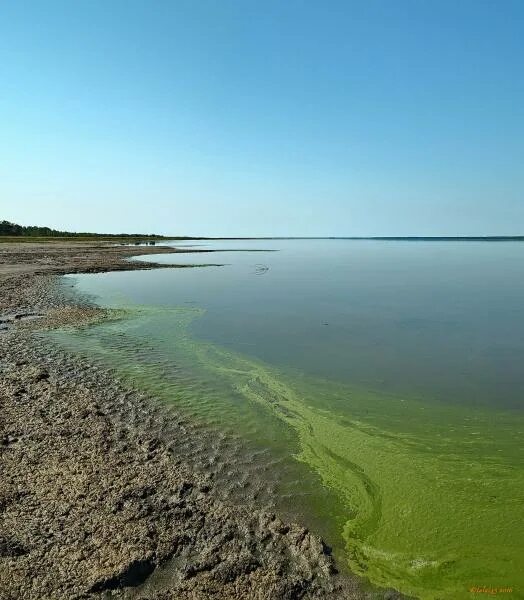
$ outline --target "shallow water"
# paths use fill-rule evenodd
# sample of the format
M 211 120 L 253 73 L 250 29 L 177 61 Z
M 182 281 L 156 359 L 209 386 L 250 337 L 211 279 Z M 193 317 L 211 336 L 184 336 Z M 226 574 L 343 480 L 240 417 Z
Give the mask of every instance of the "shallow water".
M 467 598 L 473 586 L 524 588 L 521 566 L 524 558 L 524 459 L 522 449 L 524 389 L 524 243 L 381 242 L 336 240 L 213 241 L 211 246 L 235 250 L 216 253 L 150 256 L 146 259 L 183 264 L 224 263 L 221 267 L 82 275 L 64 279 L 105 306 L 125 307 L 128 316 L 120 321 L 53 335 L 60 342 L 101 359 L 232 443 L 230 454 L 221 446 L 210 462 L 245 495 L 250 494 L 317 528 L 332 543 L 339 559 L 376 584 L 392 586 L 423 598 Z M 198 241 L 196 249 L 211 247 Z

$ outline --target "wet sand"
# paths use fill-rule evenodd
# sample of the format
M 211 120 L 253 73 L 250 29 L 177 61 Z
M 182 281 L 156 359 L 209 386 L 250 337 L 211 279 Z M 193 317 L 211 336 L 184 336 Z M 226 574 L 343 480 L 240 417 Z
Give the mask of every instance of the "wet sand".
M 325 543 L 301 525 L 287 523 L 251 502 L 229 502 L 217 490 L 214 474 L 196 471 L 185 458 L 182 448 L 188 437 L 200 435 L 192 423 L 118 380 L 112 372 L 51 345 L 38 330 L 66 325 L 77 326 L 109 317 L 104 311 L 63 294 L 58 277 L 65 273 L 166 268 L 170 266 L 126 261 L 127 256 L 176 252 L 172 247 L 132 247 L 90 242 L 0 244 L 0 464 L 0 599 L 109 598 L 113 597 L 153 599 L 214 598 L 400 598 L 396 592 L 364 589 L 356 578 L 340 575 Z

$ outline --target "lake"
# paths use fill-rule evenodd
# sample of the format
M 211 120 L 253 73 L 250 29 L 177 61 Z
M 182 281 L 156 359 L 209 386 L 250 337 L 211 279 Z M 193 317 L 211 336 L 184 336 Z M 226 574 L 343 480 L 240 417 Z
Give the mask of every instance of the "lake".
M 377 585 L 390 586 L 422 598 L 469 598 L 471 586 L 524 588 L 524 456 L 522 445 L 524 426 L 524 242 L 432 242 L 319 239 L 311 240 L 238 240 L 178 243 L 186 250 L 216 249 L 220 252 L 149 256 L 137 259 L 200 267 L 68 276 L 63 283 L 105 307 L 124 309 L 124 317 L 83 329 L 49 333 L 57 342 L 103 362 L 193 420 L 221 444 L 186 448 L 196 461 L 219 473 L 223 489 L 240 501 L 245 496 L 308 525 L 325 537 L 340 562 Z

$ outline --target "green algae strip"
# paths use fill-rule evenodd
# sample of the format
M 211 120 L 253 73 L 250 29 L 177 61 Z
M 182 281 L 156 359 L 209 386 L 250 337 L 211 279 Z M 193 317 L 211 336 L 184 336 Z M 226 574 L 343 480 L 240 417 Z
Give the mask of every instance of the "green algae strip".
M 189 325 L 203 313 L 199 308 L 127 308 L 127 319 L 90 326 L 80 331 L 48 333 L 64 345 L 98 356 L 142 387 L 215 425 L 234 424 L 239 434 L 260 435 L 265 431 L 263 443 L 288 446 L 288 460 L 307 466 L 331 492 L 331 504 L 319 506 L 311 496 L 311 508 L 338 528 L 341 549 L 350 569 L 380 586 L 389 586 L 424 599 L 469 598 L 471 587 L 524 589 L 524 574 L 521 568 L 524 558 L 524 464 L 522 450 L 524 423 L 521 415 L 453 407 L 381 394 L 276 368 L 260 361 L 192 337 Z M 272 439 L 269 430 L 276 421 L 288 432 L 279 439 Z M 252 425 L 263 418 L 269 421 L 265 429 Z M 177 372 L 170 378 L 175 363 Z M 183 373 L 192 373 L 191 381 Z

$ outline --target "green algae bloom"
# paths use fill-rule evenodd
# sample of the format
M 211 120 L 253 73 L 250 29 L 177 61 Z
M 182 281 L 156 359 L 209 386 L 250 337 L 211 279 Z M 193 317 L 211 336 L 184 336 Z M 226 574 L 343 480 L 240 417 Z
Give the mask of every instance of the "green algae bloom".
M 423 599 L 469 598 L 471 586 L 524 588 L 524 576 L 521 567 L 524 556 L 524 465 L 522 447 L 524 423 L 520 415 L 494 410 L 474 410 L 354 387 L 275 366 L 192 336 L 190 324 L 204 314 L 199 308 L 145 307 L 127 308 L 125 318 L 75 331 L 46 333 L 63 345 L 100 359 L 141 388 L 174 405 L 178 410 L 214 430 L 233 430 L 251 446 L 269 448 L 280 468 L 286 463 L 298 478 L 279 490 L 281 504 L 293 514 L 293 503 L 307 487 L 307 496 L 301 500 L 302 516 L 314 523 L 322 523 L 339 560 L 344 560 L 352 571 L 381 586 L 390 586 Z

